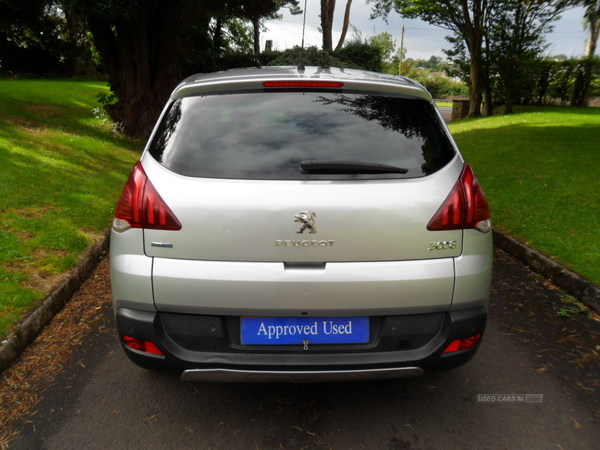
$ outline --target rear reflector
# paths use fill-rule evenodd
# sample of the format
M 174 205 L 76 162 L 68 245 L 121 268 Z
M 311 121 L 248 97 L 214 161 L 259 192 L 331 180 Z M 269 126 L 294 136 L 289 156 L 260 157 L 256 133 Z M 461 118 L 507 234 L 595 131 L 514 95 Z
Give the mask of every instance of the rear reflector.
M 469 165 L 466 163 L 460 177 L 449 195 L 428 224 L 427 229 L 431 231 L 454 230 L 473 228 L 485 233 L 491 231 L 491 217 L 489 205 L 481 188 L 478 181 Z
M 151 342 L 138 339 L 125 335 L 123 335 L 123 340 L 126 346 L 139 351 L 152 354 L 163 355 L 163 353 L 157 348 L 155 344 Z
M 481 333 L 476 335 L 465 339 L 456 340 L 451 343 L 444 351 L 443 353 L 447 353 L 454 352 L 471 348 L 475 346 L 479 342 L 481 338 Z
M 263 86 L 269 88 L 282 88 L 293 87 L 316 88 L 340 88 L 344 86 L 344 82 L 318 81 L 269 81 L 267 82 L 263 82 Z
M 140 162 L 137 162 L 130 175 L 117 206 L 113 227 L 118 231 L 124 231 L 130 228 L 139 228 L 169 230 L 179 230 L 183 227 L 175 215 L 162 198 L 148 179 L 146 174 Z

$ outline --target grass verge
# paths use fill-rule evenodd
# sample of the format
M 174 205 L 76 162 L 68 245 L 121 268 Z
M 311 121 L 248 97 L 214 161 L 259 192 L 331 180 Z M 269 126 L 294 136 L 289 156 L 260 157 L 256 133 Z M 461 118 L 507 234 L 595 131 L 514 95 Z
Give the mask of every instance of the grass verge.
M 3 164 L 0 188 L 0 336 L 5 336 L 16 321 L 46 295 L 78 261 L 83 253 L 100 238 L 108 225 L 127 174 L 138 155 L 142 145 L 112 132 L 110 122 L 94 117 L 95 97 L 99 92 L 108 92 L 103 82 L 17 80 L 0 80 L 0 160 Z M 449 125 L 463 153 L 474 167 L 490 201 L 495 225 L 560 261 L 600 285 L 600 241 L 596 237 L 600 224 L 600 163 L 597 156 L 600 133 L 600 108 L 578 109 L 558 107 L 522 108 L 519 114 L 462 121 Z
M 490 203 L 494 225 L 556 259 L 574 271 L 586 277 L 596 284 L 600 284 L 600 241 L 597 236 L 600 228 L 600 159 L 598 155 L 600 140 L 600 108 L 537 107 L 520 107 L 517 114 L 464 120 L 451 124 L 450 128 L 465 158 L 472 164 Z
M 140 144 L 114 133 L 108 120 L 95 117 L 93 111 L 98 105 L 94 96 L 101 92 L 108 92 L 104 82 L 28 80 L 5 80 L 0 80 L 0 160 L 2 164 L 2 176 L 0 180 L 0 336 L 6 336 L 17 319 L 47 295 L 51 288 L 61 281 L 66 271 L 76 265 L 87 249 L 101 238 L 109 223 L 113 209 L 129 170 L 139 154 Z

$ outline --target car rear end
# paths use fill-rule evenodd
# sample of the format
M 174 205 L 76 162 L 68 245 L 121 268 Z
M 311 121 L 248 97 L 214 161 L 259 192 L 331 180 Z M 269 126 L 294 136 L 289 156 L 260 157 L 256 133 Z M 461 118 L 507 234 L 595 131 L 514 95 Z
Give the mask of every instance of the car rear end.
M 490 288 L 492 256 L 489 208 L 471 168 L 464 162 L 427 91 L 408 79 L 362 72 L 315 68 L 277 68 L 236 71 L 191 77 L 174 91 L 140 161 L 135 165 L 117 208 L 111 239 L 112 286 L 118 332 L 128 357 L 141 367 L 177 371 L 184 380 L 229 381 L 301 381 L 399 377 L 461 365 L 474 356 L 484 332 Z

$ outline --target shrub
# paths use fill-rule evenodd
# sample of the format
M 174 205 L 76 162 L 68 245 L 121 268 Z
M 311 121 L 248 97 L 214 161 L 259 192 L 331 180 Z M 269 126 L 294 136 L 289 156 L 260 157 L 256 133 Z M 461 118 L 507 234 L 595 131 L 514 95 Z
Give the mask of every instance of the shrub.
M 367 70 L 378 72 L 382 72 L 382 63 L 381 52 L 375 47 L 365 42 L 360 42 L 355 40 L 348 43 L 340 50 L 333 52 L 334 56 L 340 60 L 345 62 L 348 66 L 352 65 L 359 68 L 363 68 Z
M 346 63 L 324 51 L 320 50 L 316 46 L 312 46 L 304 49 L 303 61 L 306 66 L 336 67 L 357 68 L 363 68 L 351 63 Z M 301 48 L 295 47 L 295 48 L 286 50 L 283 52 L 276 58 L 268 63 L 269 66 L 296 66 L 300 64 Z

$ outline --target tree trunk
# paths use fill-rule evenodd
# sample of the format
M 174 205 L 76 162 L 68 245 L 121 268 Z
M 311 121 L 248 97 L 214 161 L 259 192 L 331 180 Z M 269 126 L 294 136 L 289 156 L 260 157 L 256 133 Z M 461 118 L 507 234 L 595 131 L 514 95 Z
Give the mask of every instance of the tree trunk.
M 347 32 L 349 25 L 350 10 L 351 8 L 352 0 L 347 0 L 343 24 L 342 33 L 335 49 L 335 51 L 337 51 L 341 49 L 344 43 Z
M 580 63 L 577 69 L 577 75 L 572 94 L 570 106 L 581 107 L 587 106 L 588 97 L 593 71 L 593 63 L 591 59 L 586 59 Z
M 117 104 L 104 106 L 113 120 L 121 125 L 127 134 L 134 137 L 148 138 L 172 90 L 180 80 L 179 47 L 179 33 L 182 5 L 182 0 L 159 1 L 152 10 L 132 15 L 130 19 L 118 21 L 114 24 L 102 19 L 89 19 L 88 22 L 97 48 L 101 56 L 109 78 L 110 89 L 118 99 Z
M 590 33 L 589 34 L 589 38 L 586 44 L 586 58 L 591 58 L 594 56 L 596 48 L 600 30 L 600 19 L 593 16 L 589 20 L 588 25 Z
M 333 22 L 335 7 L 335 0 L 321 0 L 321 25 L 323 36 L 323 50 L 330 52 L 332 51 L 332 34 Z
M 488 79 L 487 78 L 485 82 L 484 93 L 484 97 L 485 115 L 488 116 L 492 116 L 494 107 L 493 105 L 493 101 L 491 87 Z
M 489 60 L 490 56 L 489 41 L 486 37 L 485 42 L 485 63 L 482 68 L 482 78 L 483 84 L 484 98 L 485 116 L 493 116 L 493 103 L 491 83 L 490 66 Z
M 470 89 L 469 96 L 470 102 L 469 117 L 474 117 L 481 116 L 481 107 L 483 90 L 482 63 L 481 45 L 477 46 L 473 46 L 470 52 L 471 56 L 470 67 Z
M 215 23 L 213 37 L 213 42 L 214 46 L 220 54 L 222 53 L 224 44 L 223 43 L 223 20 L 220 16 L 215 19 Z
M 514 113 L 513 107 L 514 101 L 514 91 L 512 87 L 513 86 L 508 86 L 506 90 L 506 101 L 504 114 L 510 114 Z
M 550 76 L 551 66 L 547 64 L 543 65 L 540 72 L 540 77 L 538 81 L 538 97 L 536 103 L 538 105 L 543 105 L 545 97 L 549 87 L 550 83 Z
M 593 75 L 593 59 L 597 44 L 600 28 L 600 19 L 597 18 L 597 14 L 591 14 L 588 21 L 589 34 L 589 38 L 586 45 L 586 55 L 583 63 L 583 67 L 579 67 L 571 102 L 571 106 L 575 106 L 580 107 L 587 106 L 589 97 L 589 92 Z
M 252 19 L 253 29 L 254 54 L 257 55 L 261 53 L 260 48 L 260 17 L 255 15 Z
M 460 2 L 464 19 L 463 34 L 470 56 L 470 90 L 469 94 L 470 102 L 470 106 L 469 117 L 476 117 L 481 116 L 481 104 L 483 96 L 483 46 L 484 26 L 487 4 L 485 0 L 472 1 L 472 11 L 469 6 L 469 2 Z

